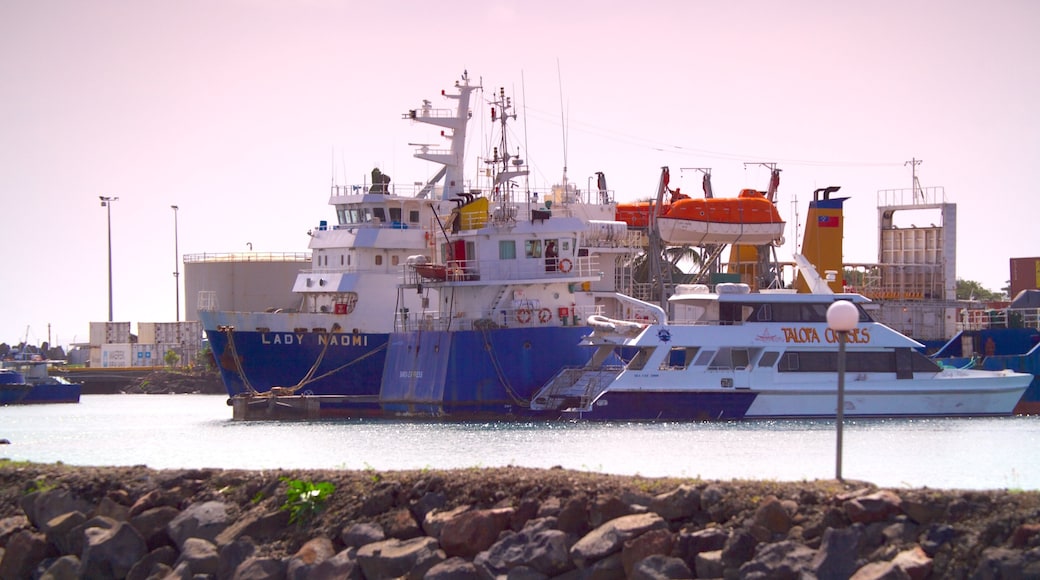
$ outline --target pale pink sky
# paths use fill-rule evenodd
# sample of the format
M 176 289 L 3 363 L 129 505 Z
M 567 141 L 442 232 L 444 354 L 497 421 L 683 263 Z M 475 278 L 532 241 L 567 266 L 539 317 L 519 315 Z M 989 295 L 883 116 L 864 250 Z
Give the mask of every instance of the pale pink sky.
M 995 2 L 663 1 L 624 2 L 384 2 L 237 0 L 185 1 L 133 0 L 7 0 L 0 4 L 0 244 L 6 251 L 4 283 L 0 285 L 0 342 L 45 341 L 87 341 L 89 323 L 108 317 L 106 214 L 97 196 L 120 196 L 112 209 L 115 319 L 135 323 L 174 320 L 174 218 L 170 205 L 178 204 L 180 253 L 246 251 L 306 251 L 308 228 L 334 217 L 327 205 L 329 181 L 356 183 L 376 164 L 400 183 L 425 180 L 435 168 L 411 158 L 411 146 L 429 134 L 401 120 L 401 114 L 450 86 L 464 68 L 488 89 L 504 86 L 517 100 L 538 188 L 557 182 L 566 159 L 569 177 L 581 187 L 599 170 L 622 200 L 649 197 L 663 165 L 672 167 L 672 184 L 697 193 L 700 175 L 679 168 L 711 167 L 717 195 L 734 195 L 741 187 L 766 187 L 768 173 L 743 162 L 777 162 L 783 170 L 778 204 L 794 239 L 794 200 L 803 219 L 814 188 L 837 184 L 847 196 L 845 261 L 877 262 L 876 191 L 912 185 L 907 160 L 917 157 L 922 186 L 944 186 L 948 200 L 958 204 L 958 276 L 997 290 L 1007 282 L 1009 257 L 1040 256 L 1034 166 L 1040 155 L 1040 34 L 1040 4 L 1027 0 Z M 196 302 L 182 293 L 181 317 Z M 566 117 L 566 152 L 560 117 Z

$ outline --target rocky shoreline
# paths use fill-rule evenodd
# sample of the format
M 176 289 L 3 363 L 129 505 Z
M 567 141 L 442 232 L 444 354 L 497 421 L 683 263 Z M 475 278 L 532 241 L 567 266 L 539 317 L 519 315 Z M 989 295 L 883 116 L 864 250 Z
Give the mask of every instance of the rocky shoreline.
M 79 467 L 0 461 L 0 578 L 228 578 L 251 579 L 312 578 L 567 578 L 981 578 L 1040 578 L 1040 492 L 909 489 L 881 489 L 864 482 L 707 481 L 689 478 L 652 478 L 512 467 L 405 471 L 254 471 L 213 469 L 155 470 L 144 467 Z

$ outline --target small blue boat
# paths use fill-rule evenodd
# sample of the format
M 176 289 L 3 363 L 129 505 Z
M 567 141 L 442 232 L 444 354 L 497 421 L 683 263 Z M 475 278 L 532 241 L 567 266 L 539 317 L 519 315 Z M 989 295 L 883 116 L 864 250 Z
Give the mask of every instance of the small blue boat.
M 79 403 L 82 385 L 70 382 L 60 377 L 50 376 L 49 368 L 55 361 L 39 360 L 27 361 L 20 360 L 16 361 L 4 361 L 0 373 L 0 405 L 42 404 L 47 403 Z

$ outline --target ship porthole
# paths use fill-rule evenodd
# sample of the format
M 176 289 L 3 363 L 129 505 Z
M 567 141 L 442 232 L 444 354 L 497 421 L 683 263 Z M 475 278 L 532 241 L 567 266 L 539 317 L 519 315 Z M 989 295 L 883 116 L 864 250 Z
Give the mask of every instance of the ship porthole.
M 523 348 L 526 350 L 530 350 L 532 346 L 530 342 L 526 342 L 523 344 Z

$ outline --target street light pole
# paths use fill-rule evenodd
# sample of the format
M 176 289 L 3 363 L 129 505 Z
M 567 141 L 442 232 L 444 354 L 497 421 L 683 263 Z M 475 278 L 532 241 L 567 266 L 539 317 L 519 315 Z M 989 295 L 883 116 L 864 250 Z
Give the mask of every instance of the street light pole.
M 847 300 L 837 300 L 828 307 L 826 317 L 829 328 L 837 334 L 839 349 L 837 365 L 837 398 L 836 421 L 836 479 L 842 482 L 843 427 L 845 374 L 846 370 L 846 345 L 848 332 L 856 328 L 859 320 L 859 312 L 856 306 Z
M 107 208 L 108 244 L 108 289 L 109 323 L 114 320 L 113 312 L 112 269 L 112 247 L 111 224 L 111 206 L 112 202 L 117 201 L 120 197 L 99 196 L 101 202 L 101 206 Z
M 179 304 L 179 264 L 178 229 L 178 223 L 177 219 L 178 215 L 178 205 L 171 205 L 170 207 L 174 210 L 175 224 L 175 271 L 173 274 L 175 281 L 176 323 L 180 321 Z

